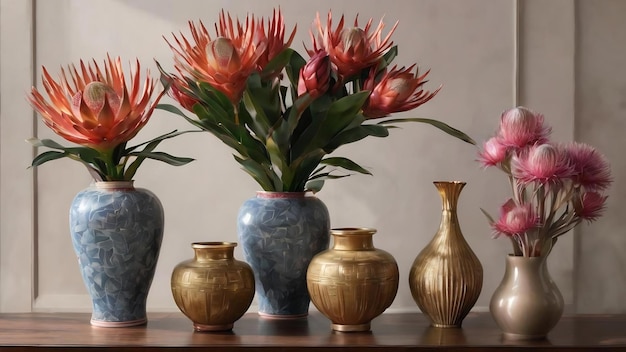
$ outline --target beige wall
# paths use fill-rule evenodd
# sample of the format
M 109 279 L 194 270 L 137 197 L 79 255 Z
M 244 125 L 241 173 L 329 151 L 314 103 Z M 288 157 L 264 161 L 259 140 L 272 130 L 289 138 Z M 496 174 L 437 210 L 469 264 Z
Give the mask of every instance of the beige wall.
M 387 22 L 401 21 L 394 38 L 401 51 L 397 63 L 431 69 L 431 86 L 445 85 L 435 100 L 405 116 L 431 117 L 446 121 L 481 141 L 493 133 L 501 111 L 520 103 L 545 113 L 557 140 L 571 140 L 574 136 L 597 145 L 613 160 L 617 184 L 613 187 L 609 212 L 599 222 L 583 227 L 560 243 L 550 259 L 551 271 L 571 309 L 588 312 L 626 312 L 626 282 L 617 269 L 626 265 L 626 245 L 619 221 L 621 209 L 617 204 L 626 193 L 618 178 L 625 168 L 616 154 L 624 147 L 620 138 L 606 139 L 601 133 L 618 133 L 623 111 L 624 74 L 622 68 L 626 53 L 618 44 L 626 29 L 618 15 L 625 8 L 620 0 L 601 2 L 562 0 L 508 0 L 396 0 L 392 2 L 353 0 L 324 0 L 312 2 L 247 1 L 103 0 L 66 0 L 44 1 L 1 0 L 0 143 L 0 311 L 89 311 L 89 302 L 78 271 L 67 230 L 67 210 L 73 196 L 90 182 L 82 166 L 65 160 L 44 165 L 35 172 L 26 168 L 33 153 L 23 140 L 31 136 L 53 137 L 39 122 L 33 124 L 32 113 L 23 97 L 33 81 L 32 67 L 44 65 L 56 72 L 58 67 L 82 58 L 102 60 L 107 52 L 128 61 L 136 57 L 155 74 L 154 58 L 171 69 L 171 54 L 161 36 L 183 29 L 188 19 L 213 23 L 221 7 L 241 16 L 248 12 L 269 15 L 273 7 L 280 4 L 289 27 L 297 23 L 299 30 L 294 47 L 299 50 L 303 41 L 308 42 L 308 27 L 316 11 L 345 12 L 350 20 L 358 11 L 361 19 L 385 15 Z M 401 272 L 401 286 L 391 311 L 416 310 L 406 282 L 410 264 L 436 231 L 439 220 L 439 199 L 431 181 L 452 179 L 468 181 L 459 205 L 461 228 L 485 268 L 485 283 L 476 309 L 484 309 L 503 272 L 504 257 L 510 249 L 506 240 L 493 240 L 479 207 L 494 210 L 507 197 L 505 179 L 494 170 L 484 171 L 477 166 L 475 149 L 424 125 L 408 125 L 385 139 L 371 139 L 338 151 L 371 168 L 375 177 L 357 176 L 332 182 L 319 194 L 331 212 L 333 226 L 367 226 L 379 229 L 374 244 L 396 256 Z M 163 143 L 162 150 L 198 159 L 193 164 L 178 168 L 147 161 L 137 174 L 136 185 L 152 189 L 164 203 L 166 214 L 166 233 L 157 272 L 149 299 L 149 310 L 176 310 L 169 289 L 169 277 L 175 264 L 192 256 L 189 243 L 200 240 L 236 241 L 235 217 L 240 204 L 258 188 L 233 160 L 229 149 L 207 134 L 197 134 Z M 139 139 L 178 128 L 189 128 L 179 118 L 158 111 Z

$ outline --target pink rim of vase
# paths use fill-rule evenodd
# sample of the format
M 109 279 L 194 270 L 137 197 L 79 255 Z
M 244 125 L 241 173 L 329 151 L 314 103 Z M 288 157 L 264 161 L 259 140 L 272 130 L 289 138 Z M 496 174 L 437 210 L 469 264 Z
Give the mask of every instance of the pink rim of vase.
M 272 199 L 287 199 L 302 198 L 307 196 L 306 192 L 279 192 L 261 191 L 257 191 L 256 196 L 257 198 Z
M 96 320 L 92 319 L 90 323 L 92 326 L 104 328 L 121 328 L 141 325 L 145 325 L 147 322 L 147 317 L 142 319 L 135 320 L 129 321 L 123 321 L 119 322 L 107 321 Z

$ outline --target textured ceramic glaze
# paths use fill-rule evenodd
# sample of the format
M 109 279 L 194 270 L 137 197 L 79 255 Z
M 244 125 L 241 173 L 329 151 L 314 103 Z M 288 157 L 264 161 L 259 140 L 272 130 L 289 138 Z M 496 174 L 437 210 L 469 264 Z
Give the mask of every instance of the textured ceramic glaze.
M 333 241 L 333 247 L 315 256 L 309 266 L 307 277 L 307 283 L 312 302 L 320 312 L 331 320 L 331 329 L 339 331 L 369 331 L 371 320 L 383 313 L 392 303 L 398 290 L 399 274 L 397 263 L 391 254 L 374 247 L 372 237 L 377 230 L 364 228 L 344 228 L 331 230 Z
M 107 327 L 119 327 L 146 324 L 146 301 L 156 267 L 163 234 L 164 218 L 162 205 L 155 195 L 147 190 L 133 187 L 131 182 L 99 182 L 76 195 L 70 207 L 70 231 L 74 249 L 78 257 L 81 273 L 92 300 L 93 309 L 91 321 L 92 325 Z
M 442 201 L 442 212 L 439 229 L 432 240 L 419 254 L 410 269 L 409 278 L 410 290 L 415 301 L 424 314 L 428 316 L 433 326 L 438 327 L 460 327 L 464 318 L 475 304 L 481 292 L 483 280 L 483 270 L 480 262 L 464 238 L 457 218 L 457 206 L 459 197 L 465 182 L 434 182 Z
M 196 331 L 216 331 L 231 330 L 234 324 L 248 309 L 254 297 L 254 277 L 251 267 L 246 263 L 236 260 L 233 255 L 236 243 L 218 242 L 198 242 L 191 245 L 194 251 L 194 258 L 180 263 L 174 268 L 171 278 L 171 289 L 175 302 L 181 311 L 191 320 Z
M 506 266 L 504 278 L 493 294 L 490 304 L 490 311 L 494 319 L 503 332 L 505 337 L 511 339 L 538 339 L 545 338 L 548 333 L 559 321 L 563 312 L 563 298 L 557 286 L 551 278 L 547 269 L 545 257 L 533 257 L 507 256 L 506 261 Z
M 313 256 L 328 248 L 330 233 L 330 223 L 328 210 L 322 201 L 315 197 L 295 192 L 258 192 L 257 197 L 247 200 L 240 209 L 238 216 L 238 234 L 246 262 L 250 264 L 254 271 L 257 297 L 260 315 L 278 318 L 302 317 L 307 315 L 310 301 L 306 285 L 306 271 Z

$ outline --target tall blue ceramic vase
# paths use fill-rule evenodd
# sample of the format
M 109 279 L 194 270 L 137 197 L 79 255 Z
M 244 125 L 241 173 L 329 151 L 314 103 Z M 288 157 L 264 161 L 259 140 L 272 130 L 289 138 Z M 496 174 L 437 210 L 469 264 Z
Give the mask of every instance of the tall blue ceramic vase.
M 257 192 L 257 196 L 246 201 L 239 210 L 238 219 L 238 234 L 245 259 L 253 269 L 255 278 L 259 315 L 274 318 L 297 318 L 307 316 L 310 300 L 306 284 L 306 275 L 309 263 L 315 255 L 328 248 L 330 235 L 330 220 L 328 210 L 322 201 L 303 192 Z
M 103 327 L 123 327 L 141 325 L 147 323 L 146 310 L 146 300 L 155 271 L 162 240 L 164 227 L 164 215 L 161 203 L 153 193 L 147 190 L 134 187 L 132 181 L 115 181 L 111 182 L 98 182 L 77 194 L 70 207 L 70 230 L 74 249 L 78 257 L 82 277 L 92 300 L 92 309 L 91 325 Z

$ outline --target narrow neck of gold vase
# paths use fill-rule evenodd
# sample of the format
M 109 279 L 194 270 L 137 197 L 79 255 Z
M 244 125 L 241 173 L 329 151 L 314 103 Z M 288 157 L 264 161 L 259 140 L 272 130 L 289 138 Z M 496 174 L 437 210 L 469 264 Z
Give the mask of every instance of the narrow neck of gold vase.
M 434 182 L 434 183 L 440 194 L 442 201 L 442 209 L 445 214 L 447 210 L 455 214 L 449 214 L 456 217 L 456 211 L 459 197 L 462 190 L 466 183 L 457 181 L 441 181 L 439 182 Z
M 357 233 L 353 234 L 333 234 L 333 250 L 370 250 L 374 249 L 372 235 L 373 237 L 373 233 Z
M 217 260 L 233 259 L 234 247 L 224 246 L 213 246 L 211 247 L 194 247 L 195 257 L 196 261 L 203 262 Z

